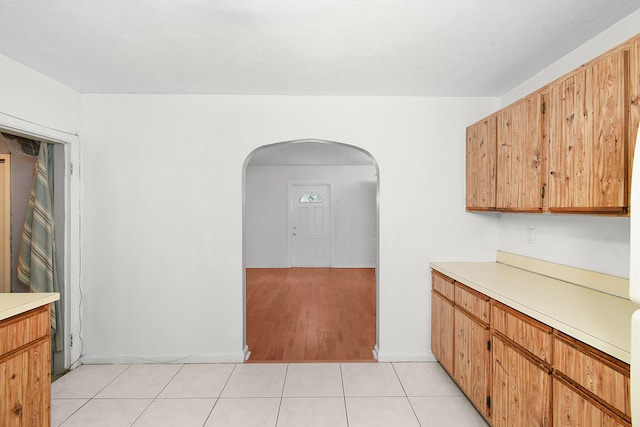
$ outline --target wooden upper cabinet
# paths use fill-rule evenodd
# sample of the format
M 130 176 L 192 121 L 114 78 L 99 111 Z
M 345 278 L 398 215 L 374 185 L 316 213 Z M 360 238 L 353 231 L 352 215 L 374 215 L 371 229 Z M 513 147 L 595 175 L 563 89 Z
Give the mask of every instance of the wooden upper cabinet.
M 539 212 L 629 215 L 632 168 L 636 140 L 640 123 L 640 34 L 599 57 L 485 119 L 468 127 L 466 144 L 467 164 L 466 211 Z
M 496 116 L 493 115 L 468 127 L 466 131 L 466 207 L 468 211 L 474 210 L 478 211 L 495 210 L 496 206 L 496 143 L 497 139 L 496 128 Z
M 539 94 L 535 94 L 520 100 L 501 110 L 497 114 L 497 142 L 498 154 L 496 208 L 501 211 L 540 212 L 542 208 L 542 177 L 541 172 L 542 154 L 541 131 L 541 103 Z
M 551 86 L 547 111 L 549 127 L 548 178 L 548 207 L 550 212 L 625 212 L 627 205 L 627 142 L 626 85 L 628 65 L 628 51 L 618 51 Z

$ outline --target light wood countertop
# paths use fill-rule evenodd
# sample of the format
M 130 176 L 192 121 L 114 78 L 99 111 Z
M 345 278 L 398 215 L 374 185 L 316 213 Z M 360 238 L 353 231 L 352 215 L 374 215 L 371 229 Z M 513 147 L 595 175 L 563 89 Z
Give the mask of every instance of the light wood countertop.
M 13 316 L 18 315 L 33 309 L 58 300 L 60 297 L 60 293 L 0 293 L 0 321 L 1 321 Z
M 611 293 L 585 286 L 579 279 L 575 283 L 530 271 L 500 262 L 431 262 L 430 267 L 472 288 L 525 314 L 627 363 L 631 362 L 631 315 L 640 307 L 618 292 Z M 626 280 L 611 276 L 613 283 Z M 604 279 L 606 283 L 606 275 L 600 275 Z

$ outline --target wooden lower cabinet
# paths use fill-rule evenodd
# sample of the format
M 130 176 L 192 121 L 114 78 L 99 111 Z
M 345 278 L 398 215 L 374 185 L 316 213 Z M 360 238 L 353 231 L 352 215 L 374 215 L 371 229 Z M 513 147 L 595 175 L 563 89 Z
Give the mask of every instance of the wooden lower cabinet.
M 51 387 L 50 366 L 49 307 L 48 305 L 8 319 L 0 323 L 0 426 L 23 426 L 46 427 L 50 425 L 50 393 Z
M 448 300 L 436 291 L 432 291 L 432 331 L 431 338 L 432 352 L 436 358 L 449 374 L 453 376 L 454 368 L 454 347 L 453 343 L 454 337 L 454 310 L 453 301 Z
M 455 331 L 454 347 L 455 351 L 454 367 L 454 379 L 483 416 L 488 420 L 491 415 L 490 410 L 489 393 L 490 367 L 489 334 L 488 325 L 481 322 L 456 306 L 454 319 Z
M 432 291 L 432 353 L 487 421 L 494 427 L 631 427 L 630 370 L 629 365 L 569 336 L 479 292 L 438 273 L 437 282 Z M 441 292 L 451 296 L 447 298 Z
M 554 427 L 630 427 L 631 423 L 615 418 L 601 406 L 564 380 L 554 375 L 553 380 L 553 423 Z
M 492 384 L 491 403 L 492 423 L 493 427 L 534 427 L 551 426 L 551 377 L 549 368 L 536 361 L 530 356 L 510 343 L 510 341 L 496 334 L 492 334 Z
M 578 387 L 582 388 L 585 392 L 597 397 L 605 404 L 613 410 L 618 412 L 622 417 L 631 418 L 630 384 L 630 371 L 629 366 L 586 345 L 564 334 L 556 332 L 554 339 L 554 367 L 557 374 L 567 378 Z

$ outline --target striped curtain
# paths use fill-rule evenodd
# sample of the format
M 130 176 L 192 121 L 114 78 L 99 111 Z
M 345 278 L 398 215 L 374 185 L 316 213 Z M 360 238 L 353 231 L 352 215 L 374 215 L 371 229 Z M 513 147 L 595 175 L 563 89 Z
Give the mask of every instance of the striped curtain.
M 39 152 L 34 171 L 33 185 L 25 216 L 25 222 L 20 247 L 17 272 L 19 280 L 29 286 L 29 292 L 59 292 L 55 260 L 54 220 L 53 211 L 53 144 L 41 143 Z M 53 348 L 56 352 L 62 350 L 62 332 L 58 327 L 59 304 L 56 300 L 51 309 L 51 323 Z

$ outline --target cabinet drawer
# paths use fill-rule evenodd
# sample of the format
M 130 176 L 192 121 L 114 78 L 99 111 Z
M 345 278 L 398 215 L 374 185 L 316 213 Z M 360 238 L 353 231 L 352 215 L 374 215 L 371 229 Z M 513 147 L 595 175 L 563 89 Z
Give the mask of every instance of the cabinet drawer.
M 572 382 L 589 392 L 609 406 L 630 418 L 630 369 L 628 365 L 598 351 L 585 344 L 556 331 L 554 343 L 554 367 L 556 371 L 566 377 Z
M 448 299 L 452 301 L 454 300 L 454 280 L 436 271 L 432 271 L 432 289 L 438 292 L 442 295 Z
M 520 313 L 498 302 L 491 300 L 491 316 L 493 329 L 502 334 L 535 356 L 548 363 L 552 362 L 553 329 L 546 325 Z
M 490 306 L 489 297 L 466 286 L 456 282 L 455 287 L 455 298 L 454 300 L 457 305 L 476 317 L 483 322 L 489 323 Z
M 631 423 L 627 421 L 614 418 L 609 410 L 586 395 L 582 393 L 563 379 L 555 377 L 553 379 L 553 414 L 554 426 L 593 426 L 616 427 L 630 427 Z
M 13 317 L 0 322 L 0 357 L 27 344 L 40 338 L 48 335 L 50 330 L 50 318 L 48 306 L 44 306 Z

